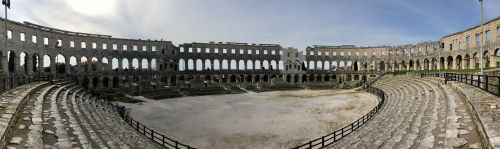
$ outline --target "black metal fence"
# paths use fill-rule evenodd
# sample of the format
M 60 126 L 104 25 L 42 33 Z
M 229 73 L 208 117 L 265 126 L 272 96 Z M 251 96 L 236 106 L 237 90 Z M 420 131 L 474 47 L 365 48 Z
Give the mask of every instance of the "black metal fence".
M 456 81 L 468 84 L 481 89 L 487 92 L 497 96 L 500 97 L 500 76 L 477 75 L 473 74 L 468 74 L 446 73 L 419 73 L 420 76 L 423 77 L 427 76 L 444 78 L 446 83 L 449 81 Z
M 107 109 L 112 110 L 118 114 L 122 119 L 134 129 L 148 138 L 162 146 L 166 148 L 185 149 L 196 149 L 186 144 L 180 143 L 179 141 L 175 140 L 157 132 L 154 130 L 144 125 L 130 117 L 129 112 L 124 106 L 120 106 L 117 101 L 112 101 L 111 98 L 105 98 L 106 100 L 97 100 L 93 102 L 99 103 L 101 107 L 105 107 Z M 99 97 L 99 94 L 95 93 L 92 94 L 98 97 Z M 97 98 L 99 99 L 103 99 L 103 98 Z
M 385 92 L 382 90 L 371 86 L 371 82 L 370 84 L 367 84 L 365 89 L 366 91 L 375 95 L 379 97 L 379 101 L 376 107 L 375 107 L 368 113 L 359 119 L 352 123 L 340 129 L 335 131 L 332 133 L 325 135 L 301 145 L 293 148 L 291 149 L 302 149 L 321 148 L 325 147 L 338 141 L 344 137 L 355 131 L 355 130 L 359 128 L 375 115 L 383 106 L 385 102 Z

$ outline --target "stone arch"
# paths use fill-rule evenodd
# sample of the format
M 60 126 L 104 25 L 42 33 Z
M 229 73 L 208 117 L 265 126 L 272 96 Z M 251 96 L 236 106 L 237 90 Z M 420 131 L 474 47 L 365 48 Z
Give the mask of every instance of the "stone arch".
M 20 65 L 23 69 L 24 73 L 29 73 L 29 66 L 28 68 L 29 61 L 28 63 L 29 58 L 28 54 L 25 52 L 21 52 L 20 57 L 19 55 L 20 59 L 20 63 L 19 63 Z
M 157 61 L 154 57 L 152 60 L 151 58 L 150 69 L 153 70 L 157 70 Z
M 40 69 L 40 58 L 38 54 L 33 54 L 32 59 L 32 71 L 34 72 L 38 72 Z
M 103 77 L 102 83 L 104 88 L 109 88 L 109 78 L 107 77 Z
M 454 61 L 452 56 L 448 56 L 447 59 L 447 68 L 451 70 L 452 68 L 453 70 L 453 61 Z
M 100 82 L 98 77 L 93 77 L 92 82 L 92 88 L 98 88 L 99 86 L 99 82 Z
M 119 86 L 119 78 L 116 76 L 113 77 L 113 81 L 112 86 L 113 84 L 112 88 L 118 88 Z
M 187 68 L 188 66 L 187 70 L 194 70 L 194 61 L 192 59 L 188 59 L 187 64 Z
M 315 62 L 314 61 L 310 61 L 308 67 L 308 69 L 313 70 L 315 70 L 316 69 L 315 64 Z
M 317 61 L 316 64 L 316 70 L 323 70 L 323 62 L 319 61 Z
M 63 54 L 58 54 L 57 56 L 56 54 L 55 61 L 55 65 L 56 73 L 65 73 L 66 71 L 66 60 L 65 56 L 61 55 Z
M 244 60 L 239 60 L 238 63 L 238 70 L 245 70 L 245 64 Z
M 470 64 L 471 60 L 470 59 L 470 55 L 469 54 L 465 54 L 463 62 L 464 64 L 464 68 L 466 69 L 470 69 Z
M 150 68 L 149 67 L 149 63 L 147 59 L 143 58 L 141 61 L 141 63 L 142 67 L 141 65 L 142 70 L 149 70 Z
M 211 60 L 210 59 L 206 59 L 204 63 L 204 69 L 207 70 L 212 70 Z
M 86 77 L 85 76 L 82 80 L 82 84 L 83 88 L 88 89 L 89 87 L 89 82 L 90 82 L 88 78 Z
M 249 70 L 253 70 L 253 62 L 251 60 L 247 60 L 247 61 L 246 65 L 247 63 L 246 69 Z
M 461 70 L 462 68 L 462 60 L 463 62 L 462 57 L 461 55 L 457 55 L 455 59 L 455 65 L 456 69 L 457 69 Z
M 196 62 L 196 71 L 202 71 L 203 69 L 203 61 L 201 59 L 197 59 Z
M 51 64 L 52 60 L 51 62 L 51 57 L 48 55 L 44 55 L 43 60 L 44 64 L 43 62 L 43 72 L 51 72 L 51 67 L 50 69 Z
M 230 62 L 230 70 L 236 70 L 237 68 L 237 64 L 236 60 L 232 59 Z
M 277 70 L 277 64 L 275 60 L 271 60 L 270 65 L 270 69 L 273 70 Z
M 186 69 L 186 64 L 184 59 L 180 59 L 179 62 L 179 71 L 185 71 Z
M 222 69 L 224 70 L 228 70 L 229 66 L 228 60 L 224 59 L 222 61 Z
M 220 60 L 216 59 L 212 62 L 214 62 L 213 66 L 214 64 L 213 69 L 216 70 L 220 70 L 221 66 L 219 61 Z
M 359 65 L 357 61 L 354 61 L 353 66 L 353 71 L 357 71 L 355 72 L 359 71 Z
M 269 68 L 269 62 L 267 60 L 263 60 L 262 65 L 262 66 L 264 70 L 268 70 Z M 265 76 L 267 76 L 266 74 Z M 266 82 L 267 82 L 267 81 L 266 80 Z
M 16 57 L 17 57 L 15 52 L 13 51 L 8 51 L 7 59 L 8 67 L 8 72 L 11 73 L 15 73 L 16 63 Z
M 256 70 L 260 70 L 261 69 L 261 65 L 260 60 L 256 60 L 255 63 L 254 69 Z
M 379 64 L 379 69 L 380 71 L 384 71 L 387 69 L 385 68 L 386 66 L 384 61 L 380 61 Z
M 123 68 L 126 72 L 129 68 L 130 70 L 129 61 L 127 58 L 123 58 L 122 61 L 122 70 Z
M 324 64 L 324 65 L 323 69 L 326 70 L 330 70 L 330 62 L 329 61 L 325 61 Z

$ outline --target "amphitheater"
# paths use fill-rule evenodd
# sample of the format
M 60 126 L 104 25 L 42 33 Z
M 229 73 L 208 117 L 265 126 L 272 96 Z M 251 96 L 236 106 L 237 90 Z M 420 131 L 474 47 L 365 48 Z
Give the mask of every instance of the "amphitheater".
M 363 114 L 335 130 L 308 134 L 316 137 L 294 144 L 286 145 L 282 148 L 500 148 L 500 17 L 486 22 L 482 34 L 479 25 L 443 37 L 437 41 L 395 46 L 360 47 L 352 45 L 329 46 L 317 45 L 309 46 L 303 51 L 293 48 L 285 48 L 278 44 L 261 44 L 226 42 L 186 43 L 176 46 L 171 41 L 115 38 L 109 35 L 85 33 L 62 30 L 32 23 L 1 20 L 0 30 L 7 30 L 7 36 L 0 36 L 1 46 L 0 68 L 1 72 L 0 131 L 2 148 L 222 148 L 226 147 L 195 146 L 193 142 L 177 138 L 166 132 L 154 129 L 134 114 L 134 109 L 126 107 L 123 99 L 136 101 L 138 96 L 152 101 L 157 99 L 226 94 L 234 94 L 318 88 L 353 88 L 358 92 L 371 93 L 378 101 Z M 487 72 L 481 74 L 477 73 L 482 64 Z M 484 53 L 480 52 L 481 43 L 484 47 Z

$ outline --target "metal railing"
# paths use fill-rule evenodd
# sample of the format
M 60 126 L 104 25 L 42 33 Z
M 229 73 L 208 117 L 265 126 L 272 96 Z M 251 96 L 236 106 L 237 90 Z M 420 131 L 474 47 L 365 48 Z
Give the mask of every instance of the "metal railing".
M 444 78 L 445 80 L 445 84 L 449 81 L 456 81 L 460 82 L 465 83 L 483 90 L 496 96 L 500 97 L 500 76 L 479 75 L 471 74 L 467 74 L 447 73 L 419 73 L 420 76 L 423 77 L 427 76 Z
M 106 108 L 109 110 L 113 110 L 115 112 L 129 125 L 135 130 L 142 134 L 149 139 L 153 141 L 166 148 L 185 149 L 196 149 L 194 148 L 189 145 L 181 143 L 178 141 L 168 137 L 163 134 L 159 133 L 154 130 L 135 120 L 129 115 L 129 111 L 123 106 L 120 106 L 117 101 L 113 101 L 109 98 L 105 97 L 106 100 L 97 100 L 93 102 L 100 104 L 101 107 Z M 99 94 L 95 93 L 91 93 L 95 96 L 99 97 Z M 96 98 L 99 99 L 104 99 L 102 98 Z
M 374 116 L 383 106 L 385 102 L 385 92 L 382 90 L 371 86 L 371 82 L 367 84 L 365 89 L 366 91 L 375 95 L 379 97 L 379 101 L 376 107 L 375 107 L 368 113 L 354 122 L 342 128 L 337 130 L 332 133 L 325 135 L 310 141 L 306 143 L 292 148 L 293 149 L 304 149 L 319 148 L 323 148 L 338 141 L 346 136 L 350 134 L 359 128 Z

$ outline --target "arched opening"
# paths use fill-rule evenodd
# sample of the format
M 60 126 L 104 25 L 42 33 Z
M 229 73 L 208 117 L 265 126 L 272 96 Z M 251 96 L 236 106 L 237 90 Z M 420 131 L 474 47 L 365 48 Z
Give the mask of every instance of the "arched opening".
M 467 53 L 464 57 L 464 61 L 463 59 L 464 64 L 464 68 L 466 69 L 470 69 L 470 61 L 471 63 L 470 59 L 470 55 L 468 54 Z
M 99 78 L 98 77 L 94 77 L 93 80 L 92 84 L 94 85 L 91 87 L 96 88 L 97 88 L 99 84 Z
M 139 69 L 139 62 L 137 58 L 133 58 L 132 61 L 132 69 L 135 70 Z M 191 68 L 190 70 L 192 70 Z M 192 60 L 191 61 L 192 63 Z
M 148 60 L 144 58 L 144 60 L 143 58 L 141 62 L 142 66 L 142 70 L 147 71 L 149 70 L 149 64 Z
M 238 63 L 238 70 L 245 70 L 245 62 L 243 60 L 239 60 Z
M 89 79 L 86 77 L 85 76 L 82 80 L 82 86 L 86 89 L 90 88 L 89 87 Z
M 231 75 L 230 79 L 231 83 L 236 83 L 236 81 L 237 79 L 235 75 Z
M 66 73 L 66 62 L 65 58 L 66 59 L 63 55 L 59 54 L 55 57 L 56 73 Z
M 246 69 L 247 70 L 253 70 L 253 62 L 251 60 L 247 60 L 246 66 L 247 64 Z
M 456 62 L 456 68 L 460 70 L 462 69 L 462 56 L 460 55 L 458 55 L 455 60 Z
M 176 77 L 177 76 L 171 76 L 170 79 L 170 85 L 173 86 L 177 85 L 176 82 L 177 84 Z
M 445 64 L 445 59 L 446 58 L 442 57 L 440 59 L 440 69 L 444 69 L 445 67 L 444 68 Z
M 260 75 L 256 75 L 254 80 L 256 81 L 254 82 L 261 82 Z
M 27 52 L 22 52 L 20 55 L 20 66 L 24 68 L 23 69 L 24 73 L 28 73 L 29 71 L 28 64 L 27 66 L 28 62 L 28 58 L 29 58 L 27 54 L 25 53 Z
M 185 60 L 184 59 L 180 59 L 179 62 L 179 71 L 185 71 L 186 67 Z
M 453 57 L 452 56 L 448 56 L 447 59 L 447 65 L 448 69 L 453 69 Z
M 301 82 L 305 83 L 307 81 L 307 77 L 304 73 L 304 75 L 302 75 L 301 80 Z
M 490 66 L 490 61 L 489 56 L 490 58 L 488 51 L 484 51 L 483 56 L 483 61 L 484 65 L 483 63 L 484 68 L 489 68 Z
M 224 59 L 222 61 L 222 70 L 228 70 L 229 68 L 229 64 L 228 60 Z
M 102 83 L 103 83 L 103 87 L 105 88 L 109 88 L 109 78 L 108 77 L 104 77 Z
M 15 52 L 11 51 L 8 51 L 8 55 L 6 56 L 8 56 L 7 61 L 8 59 L 8 71 L 11 73 L 15 73 L 15 66 L 16 68 L 15 62 L 16 56 Z
M 212 70 L 211 61 L 208 59 L 206 59 L 204 65 L 205 66 L 204 69 L 207 70 Z
M 51 57 L 47 55 L 44 55 L 43 60 L 44 64 L 43 62 L 43 68 L 44 72 L 51 72 L 51 67 L 50 69 L 51 61 Z
M 247 75 L 246 78 L 246 82 L 252 82 L 252 75 Z
M 119 86 L 119 78 L 115 76 L 114 78 L 113 76 L 113 88 L 118 88 Z
M 32 57 L 32 71 L 34 72 L 38 72 L 40 67 L 39 68 L 40 59 L 39 61 L 39 56 L 38 54 L 34 54 Z
M 237 68 L 237 64 L 236 60 L 231 60 L 230 63 L 230 70 L 236 70 Z
M 411 60 L 409 62 L 409 68 L 410 70 L 414 70 L 414 62 L 415 61 Z
M 153 70 L 157 70 L 157 61 L 154 57 L 152 60 L 151 58 L 150 69 Z
M 76 70 L 77 60 L 75 56 L 71 56 L 69 61 L 70 67 L 70 72 L 73 73 L 77 73 Z
M 91 65 L 92 71 L 97 71 L 98 69 L 97 68 L 98 58 L 94 57 L 92 57 L 91 60 Z
M 295 75 L 294 78 L 294 83 L 298 83 L 299 81 L 299 75 Z
M 286 78 L 287 83 L 291 83 L 291 75 L 287 75 Z
M 358 64 L 358 63 L 356 60 L 353 65 L 353 70 L 357 72 L 358 71 L 359 71 L 358 67 L 359 69 Z
M 379 70 L 381 71 L 385 71 L 385 62 L 384 61 L 380 61 L 379 64 Z
M 122 68 L 124 71 L 128 71 L 130 69 L 129 66 L 129 60 L 127 58 L 123 58 L 122 61 Z
M 269 78 L 268 75 L 264 75 L 263 78 L 264 83 L 265 82 L 269 82 Z
M 214 60 L 213 69 L 216 70 L 220 70 L 220 66 L 221 68 L 219 60 L 217 59 Z

